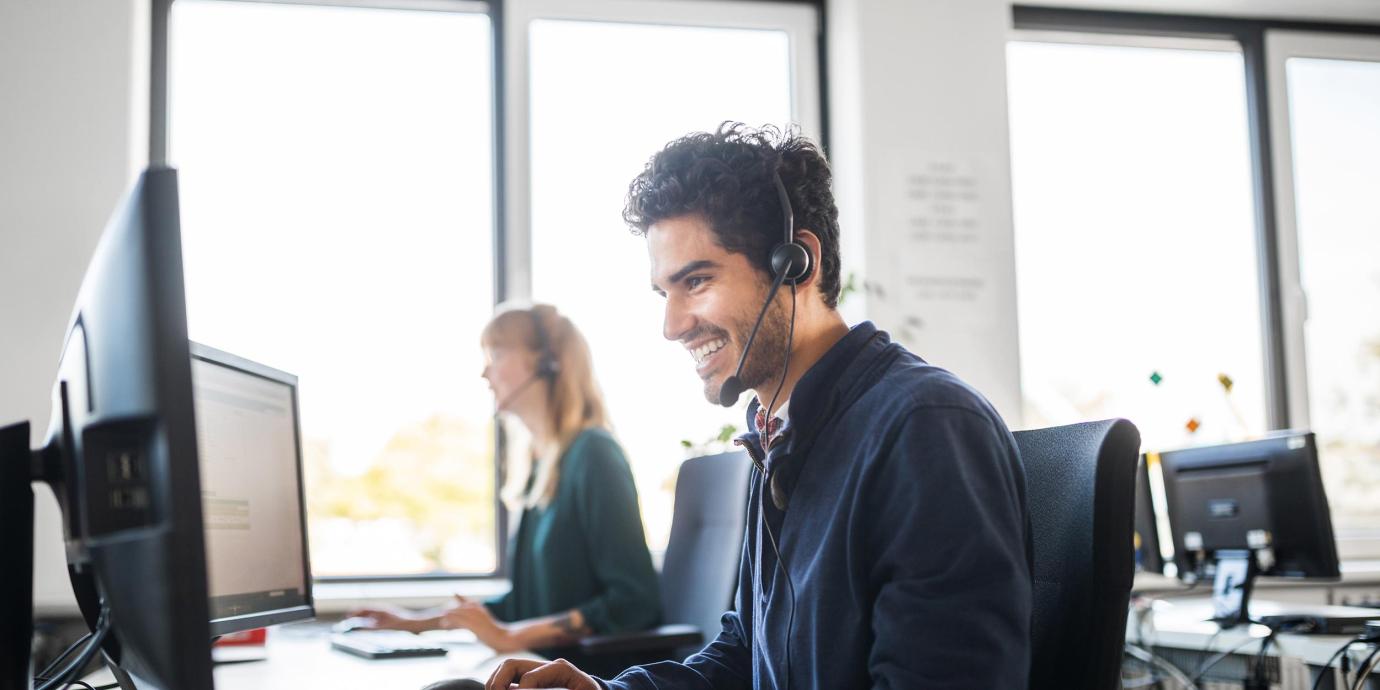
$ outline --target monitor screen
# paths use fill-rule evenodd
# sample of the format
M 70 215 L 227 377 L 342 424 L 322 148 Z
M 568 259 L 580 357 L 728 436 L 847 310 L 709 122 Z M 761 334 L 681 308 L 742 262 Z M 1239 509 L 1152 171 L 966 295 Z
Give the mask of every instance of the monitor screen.
M 194 346 L 192 361 L 193 396 L 196 412 L 212 633 L 221 634 L 311 616 L 310 573 L 307 557 L 298 431 L 295 377 L 201 346 Z

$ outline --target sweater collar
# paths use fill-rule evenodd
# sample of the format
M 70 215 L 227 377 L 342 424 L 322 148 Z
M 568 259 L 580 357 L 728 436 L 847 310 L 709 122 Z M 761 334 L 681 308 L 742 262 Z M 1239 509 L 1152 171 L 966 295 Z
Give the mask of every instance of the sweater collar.
M 871 321 L 865 321 L 851 328 L 849 332 L 829 349 L 797 382 L 790 399 L 790 414 L 785 427 L 791 430 L 785 449 L 788 453 L 810 442 L 820 426 L 836 411 L 846 407 L 871 385 L 876 375 L 872 370 L 879 357 L 891 344 L 888 334 L 880 330 Z M 754 397 L 746 410 L 747 433 L 739 437 L 742 441 L 758 444 L 759 440 L 754 421 L 761 402 Z

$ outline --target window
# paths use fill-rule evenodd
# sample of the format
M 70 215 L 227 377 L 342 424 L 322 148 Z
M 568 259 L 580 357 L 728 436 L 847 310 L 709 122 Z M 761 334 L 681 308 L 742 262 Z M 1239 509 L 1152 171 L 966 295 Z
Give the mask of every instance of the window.
M 817 137 L 813 61 L 814 12 L 805 7 L 725 5 L 709 12 L 703 4 L 647 3 L 641 17 L 625 6 L 616 13 L 569 14 L 568 3 L 532 8 L 529 23 L 515 17 L 514 27 L 526 26 L 530 59 L 530 206 L 531 296 L 555 304 L 572 318 L 588 338 L 618 436 L 634 470 L 650 547 L 663 550 L 669 532 L 675 478 L 680 459 L 719 448 L 712 440 L 727 424 L 742 428 L 744 402 L 730 411 L 707 403 L 688 356 L 679 345 L 662 339 L 663 302 L 651 292 L 645 243 L 630 234 L 620 215 L 628 185 L 652 154 L 674 138 L 693 131 L 711 131 L 726 119 L 755 125 L 801 123 L 806 134 Z M 689 17 L 684 24 L 666 24 L 683 13 Z M 695 25 L 711 15 L 720 25 Z
M 1085 43 L 1016 41 L 1008 49 L 1014 220 L 1019 305 L 1018 309 L 1025 424 L 1035 427 L 1117 416 L 1134 420 L 1148 449 L 1239 439 L 1266 430 L 1263 343 L 1243 62 L 1239 47 L 1229 42 L 1088 36 Z
M 194 339 L 299 375 L 312 563 L 317 576 L 494 572 L 498 567 L 491 401 L 482 379 L 478 332 L 493 311 L 491 29 L 485 14 L 181 0 L 174 4 L 170 32 L 170 159 L 180 170 L 190 333 Z
M 1284 33 L 1270 36 L 1271 67 L 1279 84 L 1276 154 L 1285 162 L 1279 175 L 1281 258 L 1290 323 L 1292 412 L 1297 424 L 1316 431 L 1324 477 L 1342 556 L 1380 557 L 1380 377 L 1380 235 L 1380 208 L 1374 193 L 1380 186 L 1380 134 L 1374 124 L 1380 121 L 1380 40 Z

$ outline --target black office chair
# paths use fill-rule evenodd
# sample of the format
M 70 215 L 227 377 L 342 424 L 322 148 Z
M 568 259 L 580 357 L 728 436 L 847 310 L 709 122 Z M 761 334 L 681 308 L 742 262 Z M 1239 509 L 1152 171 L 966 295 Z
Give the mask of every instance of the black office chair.
M 660 577 L 665 625 L 648 631 L 588 637 L 581 640 L 578 651 L 607 673 L 609 669 L 682 657 L 697 650 L 720 631 L 720 618 L 731 604 L 736 586 L 744 531 L 751 462 L 744 451 L 695 458 L 685 461 L 678 472 L 672 525 Z
M 1106 690 L 1119 687 L 1128 606 L 1134 567 L 1133 547 L 1134 491 L 1140 441 L 1138 429 L 1126 419 L 1115 419 L 1014 433 L 1025 467 L 1034 546 L 1034 604 L 1033 608 L 1031 690 Z

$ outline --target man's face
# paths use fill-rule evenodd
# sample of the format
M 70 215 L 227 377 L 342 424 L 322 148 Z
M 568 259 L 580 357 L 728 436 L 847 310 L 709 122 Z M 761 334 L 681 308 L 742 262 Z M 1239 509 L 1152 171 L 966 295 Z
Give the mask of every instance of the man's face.
M 721 248 L 707 222 L 694 214 L 663 220 L 647 229 L 652 289 L 666 298 L 663 336 L 679 343 L 689 351 L 695 371 L 703 382 L 706 399 L 717 405 L 723 382 L 732 375 L 771 283 L 763 273 L 753 268 L 747 257 Z M 761 325 L 741 378 L 745 387 L 753 390 L 781 375 L 785 352 L 789 314 L 780 294 Z

